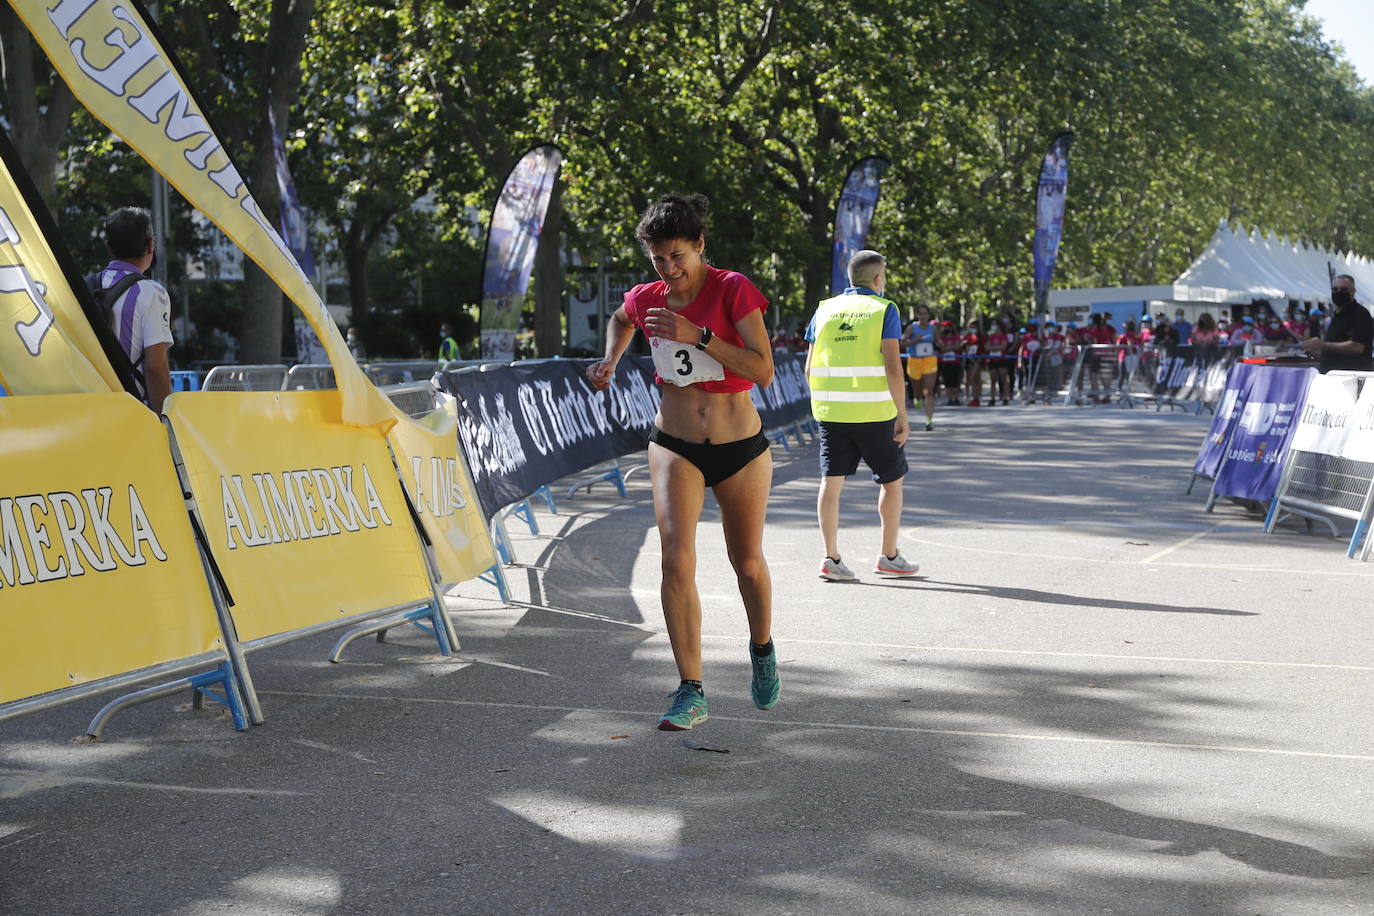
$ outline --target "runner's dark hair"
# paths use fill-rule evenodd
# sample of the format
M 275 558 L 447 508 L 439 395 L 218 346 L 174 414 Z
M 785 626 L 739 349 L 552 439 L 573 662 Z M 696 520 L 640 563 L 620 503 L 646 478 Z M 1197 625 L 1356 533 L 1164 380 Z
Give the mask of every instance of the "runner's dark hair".
M 636 228 L 635 236 L 646 249 L 652 244 L 676 239 L 697 240 L 704 236 L 709 203 L 706 196 L 699 194 L 688 196 L 670 192 L 645 210 Z

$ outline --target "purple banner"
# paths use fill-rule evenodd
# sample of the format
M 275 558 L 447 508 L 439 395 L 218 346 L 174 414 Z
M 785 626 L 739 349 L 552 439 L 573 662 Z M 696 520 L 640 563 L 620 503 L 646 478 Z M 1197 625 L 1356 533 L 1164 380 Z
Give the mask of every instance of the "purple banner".
M 316 269 L 308 238 L 307 216 L 300 202 L 291 177 L 285 147 L 275 122 L 275 118 L 269 108 L 269 123 L 273 144 L 275 172 L 280 196 L 280 212 L 279 229 L 282 238 L 307 277 L 314 281 Z
M 1060 246 L 1068 177 L 1069 151 L 1073 138 L 1072 132 L 1063 132 L 1053 139 L 1045 155 L 1039 175 L 1036 206 L 1036 218 L 1033 248 L 1033 267 L 1034 291 L 1037 313 L 1044 310 Z
M 1194 474 L 1214 479 L 1221 464 L 1227 442 L 1243 407 L 1240 397 L 1257 367 L 1251 364 L 1235 363 L 1227 375 L 1224 389 L 1214 415 L 1211 427 L 1195 461 Z
M 1245 498 L 1266 502 L 1272 499 L 1280 477 L 1284 458 L 1301 412 L 1307 389 L 1316 373 L 1314 369 L 1293 367 L 1267 367 L 1243 363 L 1251 370 L 1238 395 L 1238 416 L 1216 475 L 1213 491 L 1215 495 Z
M 882 177 L 891 163 L 879 157 L 869 157 L 857 162 L 848 174 L 836 208 L 832 262 L 832 294 L 838 294 L 848 287 L 847 267 L 850 256 L 866 247 L 870 226 L 878 199 Z
M 561 151 L 552 145 L 533 148 L 520 159 L 505 182 L 494 209 L 488 233 L 484 266 L 481 311 L 481 356 L 485 359 L 512 359 L 526 292 L 551 194 L 563 159 Z

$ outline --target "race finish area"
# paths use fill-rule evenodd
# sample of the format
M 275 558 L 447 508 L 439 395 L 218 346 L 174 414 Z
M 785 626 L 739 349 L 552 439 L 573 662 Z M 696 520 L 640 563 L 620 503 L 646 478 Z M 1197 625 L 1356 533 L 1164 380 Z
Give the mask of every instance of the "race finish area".
M 447 602 L 463 647 L 453 659 L 433 656 L 423 633 L 398 631 L 330 666 L 307 639 L 255 658 L 258 689 L 274 712 L 268 725 L 240 737 L 174 700 L 130 711 L 107 743 L 71 746 L 85 720 L 71 709 L 10 723 L 0 757 L 5 898 L 44 901 L 31 912 L 111 909 L 101 889 L 72 880 L 78 862 L 99 854 L 123 879 L 119 912 L 194 912 L 230 905 L 280 912 L 585 910 L 589 912 L 882 911 L 1332 912 L 1369 901 L 1374 837 L 1360 800 L 1374 767 L 1369 679 L 1374 653 L 1366 620 L 1374 570 L 1347 559 L 1330 533 L 1289 524 L 1266 536 L 1254 513 L 1224 501 L 1208 516 L 1202 494 L 1182 495 L 1207 419 L 1134 410 L 1035 408 L 943 411 L 937 432 L 911 434 L 902 548 L 923 567 L 912 581 L 880 580 L 869 573 L 877 535 L 871 483 L 856 477 L 842 502 L 841 546 L 860 579 L 851 585 L 817 579 L 815 446 L 774 448 L 775 476 L 764 543 L 771 570 L 783 697 L 774 710 L 758 712 L 748 700 L 747 631 L 710 496 L 698 535 L 708 722 L 681 737 L 653 730 L 675 678 L 658 603 L 659 551 L 647 481 L 632 477 L 624 499 L 608 484 L 539 510 L 540 536 L 511 525 L 510 605 L 476 581 L 451 590 Z M 208 823 L 234 857 L 197 842 Z M 138 849 L 113 839 L 133 831 L 146 838 Z

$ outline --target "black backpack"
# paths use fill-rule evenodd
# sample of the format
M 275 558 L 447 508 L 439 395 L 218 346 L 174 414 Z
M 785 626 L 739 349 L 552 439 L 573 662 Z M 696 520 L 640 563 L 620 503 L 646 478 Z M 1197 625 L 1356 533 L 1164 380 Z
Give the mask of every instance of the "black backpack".
M 140 272 L 135 271 L 124 275 L 111 287 L 105 290 L 101 286 L 102 271 L 84 276 L 85 282 L 97 305 L 100 314 L 108 326 L 113 330 L 113 316 L 114 306 L 127 291 L 136 283 L 150 278 Z M 143 378 L 137 367 L 143 362 L 141 356 L 134 366 L 141 386 Z
M 101 289 L 101 272 L 96 272 L 83 278 L 96 304 L 97 309 L 105 328 L 112 332 L 112 342 L 113 350 L 106 350 L 112 360 L 122 355 L 137 387 L 136 395 L 142 400 L 146 400 L 146 382 L 140 367 L 143 361 L 141 354 L 137 362 L 128 363 L 128 356 L 118 342 L 118 336 L 113 327 L 114 305 L 136 282 L 151 279 L 141 272 L 132 272 L 125 275 L 113 286 L 108 289 Z

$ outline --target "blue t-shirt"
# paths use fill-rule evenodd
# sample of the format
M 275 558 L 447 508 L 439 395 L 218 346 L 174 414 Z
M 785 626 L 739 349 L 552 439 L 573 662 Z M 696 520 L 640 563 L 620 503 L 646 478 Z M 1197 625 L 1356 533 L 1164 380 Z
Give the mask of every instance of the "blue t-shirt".
M 885 314 L 882 335 L 882 339 L 900 339 L 902 335 L 901 323 L 899 313 L 895 304 L 889 304 Z M 866 287 L 852 287 L 845 289 L 843 295 L 864 295 L 879 296 L 876 292 Z M 811 343 L 815 343 L 815 316 L 814 313 L 808 324 L 805 334 L 805 340 Z
M 933 323 L 923 329 L 917 322 L 913 321 L 909 328 L 909 335 L 912 342 L 908 345 L 907 354 L 909 358 L 917 358 L 921 356 L 934 356 L 935 333 L 936 329 Z M 918 352 L 922 343 L 929 344 L 928 351 L 923 354 Z

